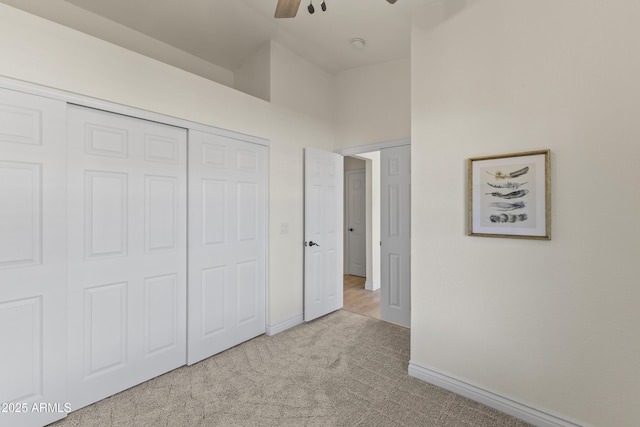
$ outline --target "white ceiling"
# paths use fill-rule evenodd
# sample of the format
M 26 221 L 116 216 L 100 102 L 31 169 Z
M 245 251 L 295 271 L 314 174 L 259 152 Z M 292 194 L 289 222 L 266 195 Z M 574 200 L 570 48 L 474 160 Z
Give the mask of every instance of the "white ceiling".
M 233 70 L 269 40 L 273 40 L 314 63 L 329 73 L 410 56 L 411 11 L 434 0 L 398 0 L 394 6 L 383 0 L 326 0 L 327 12 L 320 11 L 320 0 L 313 0 L 316 11 L 312 16 L 306 11 L 310 0 L 302 0 L 297 17 L 290 19 L 277 19 L 273 18 L 277 0 L 11 0 L 0 0 L 5 3 L 82 31 L 87 32 L 86 14 L 72 13 L 80 8 L 132 29 L 229 70 Z M 350 40 L 356 37 L 366 39 L 366 48 L 360 51 L 351 47 Z M 104 35 L 100 36 L 118 45 L 117 36 L 110 40 Z

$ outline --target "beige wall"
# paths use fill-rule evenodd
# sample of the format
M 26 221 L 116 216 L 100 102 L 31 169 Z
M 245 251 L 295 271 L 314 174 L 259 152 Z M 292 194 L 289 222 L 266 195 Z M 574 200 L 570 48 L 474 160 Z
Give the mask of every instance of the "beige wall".
M 248 94 L 269 102 L 271 97 L 271 74 L 270 70 L 271 64 L 271 43 L 267 42 L 252 55 L 244 61 L 242 65 L 234 71 L 234 88 Z
M 271 240 L 269 269 L 270 287 L 268 305 L 272 314 L 268 323 L 273 324 L 303 314 L 303 249 L 304 233 L 303 164 L 305 147 L 313 147 L 330 151 L 334 145 L 333 128 L 331 122 L 330 88 L 331 76 L 275 42 L 271 42 L 271 108 L 267 120 L 270 133 L 274 134 L 270 148 L 270 208 Z M 289 234 L 280 234 L 281 224 L 288 224 Z
M 335 75 L 333 88 L 334 94 L 334 120 L 337 149 L 359 146 L 408 138 L 410 133 L 410 59 L 403 59 L 347 70 Z
M 63 0 L 3 0 L 1 2 L 35 14 L 45 12 L 50 19 L 63 25 L 80 25 L 79 30 L 99 38 L 112 40 L 114 44 L 136 52 L 145 52 L 146 55 L 164 63 L 170 64 L 182 69 L 230 87 L 234 87 L 234 75 L 232 71 L 213 64 L 198 57 L 125 26 L 95 14 L 87 10 Z
M 295 105 L 291 102 L 271 104 L 222 85 L 67 28 L 0 4 L 0 75 L 164 114 L 264 138 L 270 140 L 269 167 L 269 245 L 268 324 L 274 324 L 302 314 L 302 256 L 301 245 L 303 241 L 302 154 L 305 146 L 331 150 L 334 144 L 332 124 L 326 118 L 331 114 L 316 103 L 308 107 L 302 99 Z M 309 65 L 280 47 L 275 62 L 282 80 L 293 79 L 300 85 L 304 84 L 300 75 L 287 75 Z M 277 84 L 272 90 L 272 100 L 287 100 L 287 95 L 281 93 Z M 280 234 L 281 223 L 289 223 L 289 234 Z M 288 69 L 281 66 L 280 60 L 286 60 L 292 67 Z
M 545 411 L 596 426 L 636 426 L 640 413 L 636 400 L 640 393 L 640 309 L 640 290 L 634 265 L 640 252 L 640 199 L 636 174 L 640 148 L 640 84 L 640 32 L 637 28 L 640 5 L 636 0 L 544 0 L 530 3 L 510 0 L 446 0 L 445 20 L 433 28 L 427 9 L 414 22 L 410 73 L 408 61 L 395 61 L 329 76 L 275 43 L 271 47 L 271 104 L 160 62 L 0 4 L 0 71 L 1 75 L 270 139 L 269 263 L 268 324 L 274 324 L 302 314 L 302 156 L 305 145 L 328 150 L 412 137 L 412 253 L 412 290 L 412 361 Z M 542 148 L 552 149 L 553 241 L 536 241 L 466 237 L 466 158 Z M 289 224 L 289 234 L 280 234 L 281 224 Z
M 345 157 L 344 158 L 344 169 L 345 171 L 356 170 L 363 170 L 366 168 L 366 164 L 365 160 L 353 157 L 347 156 Z
M 332 119 L 333 104 L 332 89 L 333 80 L 331 75 L 316 66 L 310 62 L 296 55 L 276 42 L 271 41 L 271 103 L 315 119 L 323 123 L 330 123 Z
M 422 17 L 416 17 L 412 43 L 412 278 L 412 318 L 411 361 L 521 402 L 591 426 L 637 426 L 640 419 L 640 368 L 640 289 L 636 265 L 640 251 L 640 202 L 637 171 L 640 154 L 640 83 L 640 26 L 640 3 L 634 0 L 544 0 L 538 1 L 480 0 L 429 32 L 421 27 Z M 552 151 L 552 241 L 466 237 L 466 159 L 470 157 L 548 148 Z

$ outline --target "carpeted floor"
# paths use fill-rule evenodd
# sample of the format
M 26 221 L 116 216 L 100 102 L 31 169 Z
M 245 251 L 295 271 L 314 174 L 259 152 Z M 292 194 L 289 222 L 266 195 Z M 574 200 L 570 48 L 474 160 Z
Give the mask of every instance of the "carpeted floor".
M 159 426 L 191 427 L 196 426 L 425 426 L 524 427 L 528 424 L 452 393 L 407 376 L 409 356 L 409 330 L 377 320 L 340 310 L 310 323 L 301 325 L 271 337 L 261 336 L 189 367 L 183 367 L 70 414 L 67 418 L 51 425 L 56 427 Z

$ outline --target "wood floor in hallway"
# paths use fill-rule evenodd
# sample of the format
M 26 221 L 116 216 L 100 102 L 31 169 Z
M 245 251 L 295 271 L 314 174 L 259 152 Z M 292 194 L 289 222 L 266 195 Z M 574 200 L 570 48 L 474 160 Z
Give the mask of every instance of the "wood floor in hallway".
M 380 319 L 380 290 L 372 291 L 365 290 L 365 278 L 351 275 L 344 275 L 344 280 L 343 309 L 347 311 L 377 319 Z

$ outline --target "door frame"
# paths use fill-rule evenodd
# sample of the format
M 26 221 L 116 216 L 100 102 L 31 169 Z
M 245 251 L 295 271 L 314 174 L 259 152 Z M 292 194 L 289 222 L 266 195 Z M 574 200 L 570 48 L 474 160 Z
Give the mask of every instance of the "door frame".
M 351 156 L 371 152 L 378 151 L 382 149 L 395 147 L 407 145 L 411 145 L 411 141 L 408 137 L 404 139 L 394 140 L 389 141 L 370 144 L 347 148 L 334 150 L 335 153 L 344 156 Z
M 344 223 L 345 249 L 345 263 L 344 274 L 351 274 L 350 267 L 351 256 L 350 249 L 351 243 L 349 238 L 348 221 L 350 217 L 350 193 L 351 191 L 348 185 L 349 176 L 355 174 L 361 173 L 365 175 L 365 185 L 364 192 L 366 197 L 366 168 L 364 169 L 345 170 L 344 177 L 344 185 L 345 187 L 344 192 L 345 200 L 344 209 L 345 219 Z M 365 278 L 366 276 L 366 227 L 365 229 Z M 369 226 L 366 222 L 366 202 L 365 205 L 365 210 L 364 214 L 365 220 L 365 227 Z

